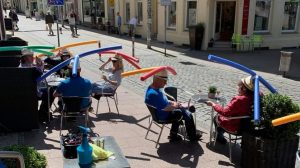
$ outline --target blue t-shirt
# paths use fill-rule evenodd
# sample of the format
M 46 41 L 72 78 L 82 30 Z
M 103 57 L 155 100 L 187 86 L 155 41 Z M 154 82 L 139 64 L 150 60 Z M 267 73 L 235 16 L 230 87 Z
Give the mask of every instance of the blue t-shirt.
M 156 107 L 157 111 L 157 117 L 161 120 L 166 120 L 168 118 L 169 112 L 164 111 L 163 109 L 168 106 L 169 102 L 166 96 L 162 91 L 161 89 L 155 89 L 149 86 L 147 90 L 146 91 L 145 99 L 145 103 L 150 105 Z
M 74 96 L 85 97 L 89 97 L 91 94 L 92 85 L 90 81 L 90 80 L 82 78 L 83 77 L 74 77 L 76 78 L 71 77 L 73 78 L 68 78 L 61 82 L 58 86 L 56 90 L 59 94 L 62 94 L 62 96 Z M 89 105 L 89 101 L 88 99 L 84 99 L 81 105 L 82 108 L 84 108 L 88 106 Z

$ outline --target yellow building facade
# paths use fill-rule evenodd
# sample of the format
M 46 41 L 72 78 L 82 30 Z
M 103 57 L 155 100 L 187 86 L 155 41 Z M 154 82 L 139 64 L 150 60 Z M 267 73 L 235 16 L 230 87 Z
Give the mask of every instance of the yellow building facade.
M 202 47 L 205 51 L 208 47 L 208 42 L 212 39 L 215 41 L 226 41 L 230 42 L 233 33 L 248 36 L 255 34 L 262 35 L 263 39 L 262 47 L 266 47 L 272 49 L 279 49 L 283 47 L 300 47 L 300 1 L 296 0 L 172 0 L 169 6 L 165 7 L 160 4 L 161 0 L 151 0 L 151 33 L 152 37 L 156 37 L 158 41 L 164 41 L 165 27 L 166 22 L 167 41 L 178 45 L 189 44 L 189 31 L 188 26 L 196 24 L 201 22 L 205 24 L 205 30 Z M 147 37 L 147 25 L 148 21 L 147 16 L 147 0 L 123 0 L 117 2 L 120 13 L 123 21 L 122 31 L 126 33 L 128 20 L 136 15 L 138 21 L 136 33 L 145 38 Z M 166 18 L 165 16 L 166 9 Z

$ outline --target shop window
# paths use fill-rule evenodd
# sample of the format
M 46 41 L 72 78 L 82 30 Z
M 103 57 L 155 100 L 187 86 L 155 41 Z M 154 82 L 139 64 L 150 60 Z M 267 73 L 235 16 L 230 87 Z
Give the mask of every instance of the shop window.
M 137 4 L 137 11 L 136 15 L 137 19 L 137 24 L 142 25 L 143 23 L 143 8 L 142 1 L 138 1 Z
M 128 24 L 130 20 L 130 2 L 127 0 L 125 3 L 125 24 Z
M 254 31 L 257 32 L 267 32 L 269 29 L 270 14 L 271 8 L 271 0 L 256 0 L 255 16 L 254 25 Z
M 196 0 L 187 0 L 186 5 L 186 19 L 185 26 L 186 30 L 189 26 L 193 25 L 196 25 L 196 22 L 198 21 L 196 21 L 197 2 Z
M 286 32 L 291 31 L 296 31 L 296 26 L 299 19 L 299 2 L 294 2 L 290 1 L 292 2 L 285 2 L 284 11 L 284 15 L 282 27 L 282 31 Z
M 168 6 L 167 15 L 167 20 L 168 18 L 167 23 L 168 28 L 176 28 L 176 2 L 174 1 L 172 1 L 170 6 Z
M 83 17 L 84 19 L 84 22 L 91 22 L 91 4 L 89 0 L 83 0 L 82 4 L 83 8 L 82 6 L 84 15 Z

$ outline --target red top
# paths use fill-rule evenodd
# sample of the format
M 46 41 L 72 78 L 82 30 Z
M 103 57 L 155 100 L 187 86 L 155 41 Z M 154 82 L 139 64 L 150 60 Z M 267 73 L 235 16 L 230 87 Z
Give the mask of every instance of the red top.
M 228 105 L 224 108 L 220 105 L 219 104 L 215 104 L 213 107 L 216 112 L 220 114 L 219 116 L 218 114 L 218 122 L 220 126 L 226 130 L 232 132 L 237 132 L 240 125 L 240 119 L 231 119 L 231 120 L 225 117 L 249 116 L 250 114 L 251 116 L 252 110 L 251 106 L 253 105 L 253 97 L 251 96 L 234 96 Z

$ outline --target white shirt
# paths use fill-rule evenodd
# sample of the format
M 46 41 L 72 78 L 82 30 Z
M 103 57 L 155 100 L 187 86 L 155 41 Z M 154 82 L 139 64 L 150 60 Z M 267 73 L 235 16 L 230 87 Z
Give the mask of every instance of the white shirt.
M 137 23 L 137 19 L 134 17 L 130 19 L 129 24 L 136 26 Z

